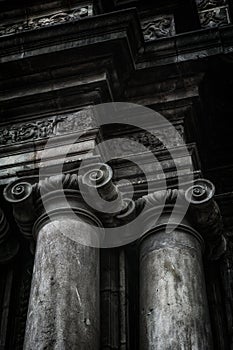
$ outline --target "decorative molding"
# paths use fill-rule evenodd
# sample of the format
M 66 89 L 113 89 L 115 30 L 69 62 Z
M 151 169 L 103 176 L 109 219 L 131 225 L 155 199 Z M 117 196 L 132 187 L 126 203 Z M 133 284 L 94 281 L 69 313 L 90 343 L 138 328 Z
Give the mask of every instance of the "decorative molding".
M 227 0 L 196 0 L 197 7 L 199 11 L 203 11 L 208 9 L 227 5 Z
M 115 140 L 112 137 L 111 142 L 107 142 L 108 148 L 107 152 L 109 152 L 113 158 L 115 157 L 128 154 L 149 151 L 157 151 L 164 150 L 168 148 L 174 148 L 182 145 L 181 140 L 178 135 L 184 138 L 184 129 L 182 125 L 180 125 L 175 128 L 173 127 L 169 127 L 165 129 L 158 130 L 154 130 L 153 129 L 151 133 L 147 132 L 143 132 L 137 133 L 131 135 L 121 136 Z M 177 129 L 178 133 L 175 133 Z
M 0 146 L 11 145 L 18 143 L 40 140 L 45 139 L 49 137 L 58 136 L 84 130 L 91 129 L 95 127 L 95 125 L 93 117 L 93 113 L 91 109 L 85 109 L 80 111 L 59 115 L 53 116 L 49 118 L 32 122 L 20 124 L 15 124 L 4 128 L 0 128 Z
M 16 222 L 20 230 L 26 239 L 32 240 L 32 226 L 34 222 L 35 218 L 35 210 L 33 198 L 33 189 L 35 188 L 33 178 L 22 178 L 24 179 L 19 179 L 7 185 L 4 189 L 3 194 L 5 199 L 12 204 L 13 208 L 13 214 Z
M 189 216 L 196 229 L 201 233 L 207 245 L 207 254 L 210 260 L 216 260 L 225 253 L 226 249 L 226 241 L 223 234 L 223 224 L 221 215 L 220 210 L 217 204 L 214 200 L 214 196 L 215 190 L 214 185 L 208 180 L 199 179 L 195 181 L 194 185 L 187 189 L 185 196 L 186 200 L 190 203 L 189 210 Z
M 70 189 L 79 190 L 79 178 L 77 174 L 62 174 L 60 175 L 48 177 L 43 180 L 40 180 L 34 187 L 34 199 L 35 201 L 40 198 L 41 194 L 51 193 L 53 191 L 59 190 L 61 186 L 64 189 Z
M 144 206 L 148 208 L 148 209 L 153 208 L 156 206 L 160 206 L 163 202 L 166 205 L 174 205 L 178 197 L 183 195 L 183 191 L 176 189 L 167 189 L 169 190 L 165 190 L 157 191 L 155 192 L 142 197 L 142 198 L 144 201 Z
M 229 14 L 228 1 L 226 0 L 196 0 L 197 8 L 198 8 L 199 16 L 201 27 L 205 28 L 208 27 L 213 27 L 226 25 L 230 23 L 230 18 Z
M 199 12 L 199 16 L 201 25 L 204 29 L 206 27 L 210 27 L 221 26 L 226 25 L 230 23 L 230 20 L 228 7 L 219 7 L 207 11 Z
M 111 211 L 115 213 L 115 215 L 119 214 L 123 210 L 125 210 L 126 204 L 123 200 L 122 195 L 117 186 L 113 184 L 112 180 L 113 176 L 113 172 L 110 166 L 106 164 L 102 163 L 98 163 L 95 165 L 90 167 L 90 169 L 83 175 L 82 180 L 82 184 L 88 189 L 90 201 L 95 201 L 96 209 L 104 214 L 106 207 L 108 210 L 108 216 L 112 216 L 110 214 Z M 103 199 L 103 201 L 100 200 Z
M 48 26 L 64 23 L 81 19 L 93 15 L 93 7 L 92 3 L 87 5 L 78 7 L 69 11 L 60 11 L 46 16 L 34 18 L 29 18 L 25 21 L 15 24 L 6 25 L 0 27 L 0 36 L 14 34 L 25 31 L 30 30 L 37 29 Z
M 156 191 L 134 201 L 124 198 L 118 187 L 113 182 L 113 171 L 109 165 L 103 163 L 88 164 L 79 170 L 79 174 L 63 174 L 49 177 L 36 182 L 34 178 L 20 179 L 8 185 L 4 190 L 4 198 L 13 205 L 13 212 L 19 228 L 26 238 L 32 239 L 32 229 L 35 234 L 42 225 L 47 222 L 49 213 L 56 216 L 62 214 L 69 213 L 73 210 L 77 214 L 93 220 L 93 218 L 109 227 L 128 222 L 133 219 L 143 211 L 142 224 L 142 229 L 145 234 L 158 226 L 175 225 L 187 230 L 200 240 L 202 236 L 206 243 L 208 257 L 213 260 L 218 259 L 226 251 L 226 241 L 223 235 L 223 225 L 220 210 L 213 198 L 215 190 L 213 184 L 207 180 L 198 179 L 187 189 L 171 189 Z M 159 224 L 156 222 L 159 214 Z M 168 221 L 171 216 L 171 222 Z
M 168 15 L 158 16 L 145 20 L 142 21 L 142 29 L 145 41 L 150 41 L 166 37 L 168 37 L 172 36 L 176 34 L 175 27 L 174 17 L 171 13 L 171 15 Z
M 157 191 L 153 193 L 143 197 L 136 201 L 136 207 L 138 212 L 145 211 L 143 214 L 143 228 L 146 233 L 156 228 L 155 222 L 159 219 L 160 224 L 167 226 L 170 214 L 173 214 L 174 205 L 178 204 L 182 209 L 182 204 L 189 204 L 188 210 L 184 217 L 180 216 L 179 209 L 178 208 L 173 219 L 176 220 L 175 216 L 178 215 L 178 226 L 184 227 L 188 224 L 196 237 L 200 234 L 204 240 L 207 247 L 206 251 L 207 255 L 210 260 L 217 260 L 226 252 L 226 241 L 223 235 L 223 226 L 221 214 L 219 208 L 213 198 L 214 196 L 214 187 L 212 183 L 207 180 L 199 179 L 194 182 L 194 184 L 186 190 L 182 190 L 173 189 Z M 156 213 L 159 213 L 159 209 L 162 209 L 160 217 L 156 217 Z
M 72 174 L 64 174 L 51 176 L 39 181 L 36 177 L 19 179 L 6 186 L 3 193 L 6 200 L 12 204 L 14 217 L 19 228 L 26 239 L 32 240 L 34 231 L 36 237 L 37 228 L 44 224 L 49 219 L 46 210 L 56 215 L 62 212 L 65 213 L 65 207 L 76 213 L 96 220 L 98 226 L 100 221 L 94 215 L 98 213 L 103 222 L 107 218 L 103 215 L 106 208 L 112 210 L 113 214 L 110 213 L 106 216 L 111 217 L 121 214 L 120 221 L 132 214 L 132 203 L 122 198 L 122 194 L 112 182 L 113 171 L 107 164 L 97 163 L 85 167 L 81 170 L 82 175 Z M 100 205 L 93 209 L 88 203 L 93 203 L 93 202 Z M 97 200 L 94 199 L 97 194 Z M 68 201 L 69 207 L 66 206 Z

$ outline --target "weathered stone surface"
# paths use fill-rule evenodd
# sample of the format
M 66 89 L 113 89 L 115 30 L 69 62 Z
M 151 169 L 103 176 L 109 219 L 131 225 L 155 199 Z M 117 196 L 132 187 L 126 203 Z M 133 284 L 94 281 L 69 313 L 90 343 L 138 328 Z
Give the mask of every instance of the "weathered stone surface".
M 27 30 L 31 30 L 53 25 L 81 19 L 85 17 L 93 15 L 93 7 L 91 3 L 83 5 L 78 7 L 71 10 L 65 11 L 59 10 L 61 11 L 55 9 L 55 12 L 49 13 L 34 17 L 32 16 L 28 18 L 24 21 L 20 21 L 19 23 L 8 23 L 0 27 L 0 36 L 6 35 L 10 35 L 18 33 Z
M 174 16 L 172 15 L 164 15 L 162 16 L 156 16 L 151 18 L 145 19 L 147 20 L 142 21 L 142 25 L 143 33 L 145 41 L 150 41 L 165 37 L 169 37 L 170 36 L 175 35 L 175 29 Z
M 96 126 L 92 110 L 89 108 L 80 111 L 76 111 L 60 115 L 51 116 L 50 118 L 41 119 L 25 123 L 12 125 L 0 128 L 0 146 L 11 145 L 24 142 L 36 141 L 37 140 L 44 139 L 61 135 L 73 133 L 79 131 L 79 132 L 90 129 L 94 128 Z
M 199 12 L 199 15 L 200 23 L 203 28 L 208 27 L 222 26 L 230 23 L 228 0 L 196 0 L 197 7 Z
M 67 237 L 64 233 L 66 233 L 74 238 L 81 235 L 85 240 L 90 234 L 90 230 L 88 224 L 84 232 L 85 225 L 73 220 L 69 221 L 63 217 L 59 219 L 49 223 L 40 230 L 38 237 L 30 299 L 24 348 L 26 350 L 39 349 L 54 349 L 58 350 L 69 349 L 78 349 L 87 350 L 98 349 L 99 343 L 99 254 L 97 249 L 82 245 L 74 240 Z
M 198 240 L 189 233 L 184 232 L 180 229 L 176 229 L 175 231 L 168 233 L 162 230 L 147 237 L 142 241 L 140 251 L 140 350 L 147 350 L 170 349 L 179 350 L 184 349 L 201 350 L 212 349 L 210 325 L 205 288 L 204 275 L 202 263 L 201 246 Z
M 15 177 L 34 175 L 38 170 L 36 159 L 40 158 L 43 142 L 40 130 L 19 130 L 17 143 L 12 134 L 12 126 L 33 124 L 37 120 L 50 120 L 51 116 L 73 112 L 88 105 L 110 101 L 130 101 L 152 107 L 173 121 L 178 118 L 178 109 L 185 108 L 187 112 L 182 117 L 186 142 L 196 142 L 205 173 L 216 185 L 218 194 L 224 198 L 223 215 L 228 228 L 232 228 L 232 131 L 229 126 L 232 113 L 232 59 L 233 43 L 232 26 L 228 23 L 232 14 L 232 6 L 226 8 L 227 0 L 198 0 L 198 10 L 194 0 L 158 0 L 151 5 L 149 0 L 99 0 L 94 2 L 94 16 L 72 22 L 72 9 L 78 6 L 85 7 L 87 3 L 71 0 L 33 1 L 2 0 L 0 4 L 0 17 L 4 35 L 0 37 L 1 55 L 0 87 L 1 93 L 1 128 L 10 128 L 9 132 L 3 133 L 2 162 L 0 168 L 0 185 L 8 183 Z M 213 269 L 214 278 L 210 278 L 207 271 L 206 280 L 209 285 L 209 301 L 212 305 L 211 323 L 222 327 L 212 327 L 219 341 L 214 345 L 221 349 L 228 350 L 232 347 L 232 321 L 231 317 L 232 299 L 231 289 L 233 268 L 229 257 L 223 267 L 222 286 L 217 273 L 218 261 Z M 131 141 L 125 145 L 132 156 L 133 161 L 138 159 L 146 165 L 146 170 L 155 189 L 161 188 L 165 175 L 168 188 L 177 186 L 177 172 L 155 138 L 149 140 L 146 135 L 136 135 L 137 140 L 154 151 L 165 172 L 154 171 L 146 154 L 135 154 Z M 112 307 L 104 303 L 103 318 L 107 336 L 104 341 L 107 348 L 116 347 L 120 327 L 124 327 L 124 320 L 117 317 L 124 308 L 124 301 L 117 303 L 118 296 L 112 288 L 107 299 Z M 174 14 L 177 35 L 151 41 L 144 42 L 137 11 L 142 19 L 152 19 L 161 14 Z M 126 178 L 133 182 L 136 197 L 147 194 L 147 184 L 141 171 L 133 164 L 116 159 L 112 162 L 115 168 L 115 180 Z M 128 315 L 127 337 L 133 339 L 126 350 L 137 349 L 138 344 L 137 315 L 137 269 L 136 263 L 126 275 L 127 283 L 131 284 L 134 296 Z M 94 136 L 72 147 L 72 154 L 64 165 L 64 170 L 77 169 L 81 162 L 94 147 Z M 14 294 L 13 303 L 7 296 L 1 297 L 0 310 L 10 303 L 10 316 L 18 317 L 16 305 L 20 291 L 15 290 L 21 277 L 15 274 L 12 282 Z M 177 150 L 178 163 L 184 166 L 179 176 L 182 183 L 186 182 L 191 159 L 182 157 L 182 152 Z M 189 147 L 196 176 L 199 176 L 202 168 L 198 160 L 197 147 L 193 144 Z M 5 330 L 6 338 L 16 338 L 15 319 L 10 319 Z M 161 35 L 156 24 L 149 22 L 147 29 L 152 38 Z M 49 159 L 45 164 L 51 172 L 57 161 L 52 150 Z M 67 139 L 54 144 L 63 157 L 64 145 Z M 108 263 L 106 274 L 102 271 L 102 276 L 107 285 L 111 267 Z M 201 30 L 198 11 L 205 21 L 206 29 Z M 112 268 L 114 276 L 118 274 L 118 263 Z M 11 227 L 16 228 L 13 218 L 9 215 Z M 72 128 L 73 123 L 69 118 L 67 127 Z M 138 10 L 122 10 L 135 6 Z M 65 137 L 62 130 L 59 140 Z M 170 34 L 167 26 L 164 34 Z M 112 133 L 107 130 L 106 139 Z M 126 345 L 122 337 L 122 349 Z M 19 28 L 21 21 L 26 27 Z M 9 35 L 4 34 L 6 26 Z

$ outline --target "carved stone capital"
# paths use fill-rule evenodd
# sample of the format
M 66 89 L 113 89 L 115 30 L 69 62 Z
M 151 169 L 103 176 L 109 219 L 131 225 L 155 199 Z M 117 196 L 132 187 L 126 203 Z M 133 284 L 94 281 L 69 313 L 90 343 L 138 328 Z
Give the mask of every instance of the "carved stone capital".
M 190 203 L 189 210 L 188 212 L 190 220 L 198 231 L 201 233 L 207 245 L 207 251 L 208 255 L 211 260 L 217 260 L 226 250 L 226 241 L 223 235 L 223 224 L 221 215 L 220 210 L 217 204 L 214 200 L 215 188 L 213 184 L 209 180 L 199 179 L 186 191 L 185 196 L 186 200 Z
M 146 234 L 153 230 L 154 232 L 163 228 L 168 228 L 169 225 L 172 230 L 173 226 L 182 225 L 184 226 L 188 224 L 184 214 L 183 205 L 185 205 L 184 190 L 172 189 L 162 190 L 151 193 L 143 197 L 136 202 L 136 208 L 140 207 L 143 210 L 142 217 L 143 232 Z M 170 219 L 172 213 L 172 221 Z M 176 204 L 176 210 L 174 210 Z
M 4 213 L 1 208 L 0 211 L 0 264 L 6 263 L 16 256 L 18 252 L 19 248 L 19 244 L 16 238 L 12 236 L 9 225 L 8 221 L 7 221 Z
M 106 207 L 112 206 L 112 210 L 119 212 L 124 208 L 124 205 L 121 193 L 116 186 L 112 183 L 113 173 L 111 167 L 106 164 L 99 163 L 93 166 L 83 175 L 82 179 L 82 183 L 87 189 L 90 195 L 90 200 L 92 196 L 103 200 L 96 203 L 96 209 L 100 211 L 105 211 Z
M 98 163 L 93 166 L 86 172 L 82 178 L 82 183 L 84 186 L 84 192 L 87 191 L 87 201 L 90 203 L 94 201 L 95 207 L 95 211 L 97 211 L 99 217 L 103 223 L 105 227 L 115 227 L 119 225 L 123 222 L 125 223 L 131 220 L 135 214 L 135 205 L 133 201 L 127 198 L 123 198 L 122 194 L 117 186 L 113 182 L 113 172 L 110 166 L 106 164 Z
M 32 233 L 31 229 L 35 219 L 35 211 L 33 197 L 33 190 L 34 186 L 33 184 L 35 181 L 33 177 L 32 178 L 18 179 L 12 183 L 6 186 L 3 193 L 6 200 L 12 204 L 14 217 L 19 228 L 23 235 L 28 239 L 32 239 Z
M 86 203 L 83 197 L 83 194 L 80 190 L 79 184 L 80 178 L 75 174 L 66 174 L 68 175 L 52 176 L 41 181 L 35 186 L 35 202 L 36 220 L 33 226 L 33 236 L 36 240 L 40 229 L 50 221 L 56 220 L 65 217 L 80 220 L 89 223 L 93 226 L 99 227 L 103 226 L 101 222 L 95 214 L 95 213 Z
M 99 163 L 85 167 L 80 173 L 82 175 L 72 174 L 62 174 L 48 177 L 39 181 L 32 178 L 19 179 L 7 186 L 4 191 L 5 199 L 12 204 L 15 219 L 23 235 L 28 239 L 36 238 L 37 234 L 42 226 L 46 224 L 49 220 L 55 219 L 62 215 L 70 216 L 75 215 L 85 221 L 90 222 L 96 226 L 102 226 L 102 224 L 108 224 L 113 227 L 113 220 L 120 222 L 129 219 L 134 211 L 134 202 L 122 198 L 122 195 L 116 186 L 112 183 L 112 169 L 106 164 Z
M 139 211 L 143 210 L 142 221 L 142 225 L 144 232 L 144 236 L 162 229 L 171 229 L 172 231 L 173 226 L 183 230 L 195 236 L 200 242 L 204 241 L 206 245 L 207 256 L 212 260 L 218 259 L 226 250 L 226 241 L 223 235 L 223 225 L 220 211 L 218 206 L 214 199 L 214 186 L 210 181 L 202 179 L 197 179 L 194 184 L 185 191 L 183 190 L 171 189 L 158 191 L 143 197 L 136 202 L 136 208 L 140 208 Z

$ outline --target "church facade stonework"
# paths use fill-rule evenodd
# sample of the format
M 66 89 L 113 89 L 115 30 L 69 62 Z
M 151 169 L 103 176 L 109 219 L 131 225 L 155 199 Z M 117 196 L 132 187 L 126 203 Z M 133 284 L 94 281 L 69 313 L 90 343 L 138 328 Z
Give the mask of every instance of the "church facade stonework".
M 0 350 L 40 349 L 121 350 L 219 350 L 232 350 L 233 266 L 232 262 L 233 242 L 233 167 L 231 118 L 233 110 L 232 80 L 233 72 L 233 7 L 230 0 L 183 0 L 150 2 L 146 0 L 44 1 L 4 1 L 0 1 L 0 154 Z

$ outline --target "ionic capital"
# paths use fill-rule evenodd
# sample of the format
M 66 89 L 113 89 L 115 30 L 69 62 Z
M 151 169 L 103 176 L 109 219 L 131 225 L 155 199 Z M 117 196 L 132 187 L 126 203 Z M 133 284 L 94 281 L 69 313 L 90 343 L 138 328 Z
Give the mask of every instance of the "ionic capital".
M 32 228 L 35 218 L 34 194 L 35 184 L 36 179 L 33 177 L 28 178 L 18 179 L 5 187 L 3 194 L 6 200 L 12 204 L 13 210 L 13 214 L 16 222 L 20 230 L 25 237 L 25 238 L 30 239 L 32 238 Z
M 142 225 L 144 229 L 144 234 L 147 235 L 158 230 L 176 227 L 196 236 L 200 242 L 204 240 L 208 257 L 212 260 L 218 259 L 226 250 L 226 242 L 223 233 L 223 225 L 220 210 L 214 199 L 214 195 L 215 191 L 214 186 L 210 181 L 202 179 L 198 179 L 187 190 L 179 189 L 173 189 L 157 191 L 140 198 L 136 203 L 136 207 L 140 207 L 143 211 L 142 220 Z
M 186 200 L 190 203 L 188 213 L 190 221 L 202 235 L 206 243 L 207 247 L 207 251 L 208 257 L 212 260 L 217 260 L 226 250 L 226 241 L 223 235 L 223 223 L 221 213 L 219 208 L 215 200 L 214 201 L 215 187 L 210 181 L 202 179 L 198 179 L 185 193 Z
M 62 215 L 70 216 L 75 215 L 97 226 L 101 226 L 108 221 L 112 222 L 112 218 L 119 214 L 119 221 L 127 214 L 128 208 L 132 204 L 122 198 L 122 195 L 116 186 L 112 183 L 112 170 L 107 164 L 98 163 L 87 167 L 81 171 L 81 175 L 73 174 L 62 174 L 48 177 L 39 181 L 36 177 L 19 179 L 7 186 L 4 190 L 4 198 L 13 205 L 13 213 L 20 230 L 27 239 L 32 239 L 34 232 L 34 239 L 39 230 L 47 221 L 58 217 Z M 105 212 L 110 210 L 110 215 L 105 216 Z

